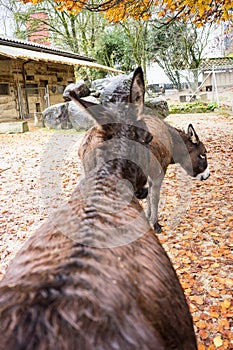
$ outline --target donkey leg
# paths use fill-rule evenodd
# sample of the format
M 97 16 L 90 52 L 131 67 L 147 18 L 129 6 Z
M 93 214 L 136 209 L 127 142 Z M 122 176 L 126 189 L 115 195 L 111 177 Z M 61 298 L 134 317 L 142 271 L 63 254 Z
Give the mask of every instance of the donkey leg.
M 150 221 L 153 226 L 154 230 L 154 231 L 158 233 L 162 231 L 162 226 L 159 224 L 158 219 L 158 208 L 160 196 L 160 190 L 163 178 L 157 178 L 156 181 L 153 181 L 149 183 L 148 199 L 147 202 L 148 204 L 149 202 L 147 214 Z
M 149 177 L 148 180 L 148 192 L 146 200 L 146 215 L 149 221 L 150 221 L 151 215 L 151 202 L 150 197 L 151 199 L 151 193 L 152 181 Z
M 148 188 L 146 187 L 141 188 L 138 192 L 135 192 L 136 197 L 139 199 L 145 199 L 147 197 L 148 193 Z
M 152 224 L 155 232 L 160 233 L 162 230 L 162 226 L 159 224 L 158 219 L 158 210 L 159 198 L 159 194 L 160 188 L 158 187 L 154 187 L 152 188 L 151 197 L 151 212 L 150 221 Z

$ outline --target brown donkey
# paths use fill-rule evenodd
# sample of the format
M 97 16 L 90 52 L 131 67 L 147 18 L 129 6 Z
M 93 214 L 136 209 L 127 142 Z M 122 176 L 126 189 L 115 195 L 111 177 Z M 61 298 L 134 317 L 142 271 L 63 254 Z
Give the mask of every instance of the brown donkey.
M 209 169 L 206 154 L 206 149 L 204 145 L 200 140 L 192 124 L 189 124 L 187 133 L 179 129 L 175 128 L 158 118 L 147 115 L 144 120 L 149 130 L 153 136 L 153 139 L 150 145 L 150 149 L 152 154 L 149 175 L 149 184 L 147 202 L 147 216 L 157 233 L 161 231 L 161 227 L 158 221 L 158 207 L 162 182 L 166 173 L 167 168 L 169 164 L 179 163 L 186 172 L 189 175 L 199 180 L 206 180 L 209 176 Z
M 141 167 L 143 160 L 145 169 L 149 160 L 147 144 L 152 138 L 143 121 L 138 119 L 144 94 L 144 84 L 142 71 L 139 67 L 134 74 L 130 94 L 130 102 L 137 106 L 110 106 L 106 108 L 100 106 L 90 111 L 94 119 L 101 125 L 103 136 L 106 140 L 106 154 L 102 153 L 105 159 L 98 169 L 94 169 L 80 182 L 67 205 L 60 209 L 32 235 L 13 260 L 0 284 L 0 330 L 1 334 L 0 349 L 9 350 L 140 350 L 181 349 L 192 350 L 197 348 L 191 316 L 180 283 L 169 259 L 150 226 L 138 201 L 134 195 L 134 191 L 139 190 L 145 185 L 146 177 Z M 129 158 L 134 151 L 133 161 Z M 76 95 L 71 97 L 76 101 Z
M 206 154 L 206 149 L 204 145 L 200 140 L 191 123 L 189 126 L 187 133 L 181 130 L 175 128 L 160 119 L 148 114 L 142 114 L 143 119 L 148 129 L 153 136 L 153 140 L 150 144 L 150 163 L 148 184 L 149 182 L 147 201 L 147 216 L 154 228 L 155 232 L 161 232 L 161 227 L 158 221 L 158 207 L 162 182 L 169 164 L 178 163 L 183 167 L 190 176 L 200 180 L 206 180 L 209 176 L 209 171 Z M 85 174 L 87 173 L 97 165 L 99 157 L 92 158 L 92 162 L 86 161 L 89 157 L 89 152 L 93 152 L 93 150 L 101 149 L 101 145 L 105 141 L 102 134 L 102 129 L 98 126 L 94 126 L 86 133 L 79 149 L 79 155 L 83 162 Z M 143 198 L 147 193 L 145 188 L 136 194 L 139 199 Z

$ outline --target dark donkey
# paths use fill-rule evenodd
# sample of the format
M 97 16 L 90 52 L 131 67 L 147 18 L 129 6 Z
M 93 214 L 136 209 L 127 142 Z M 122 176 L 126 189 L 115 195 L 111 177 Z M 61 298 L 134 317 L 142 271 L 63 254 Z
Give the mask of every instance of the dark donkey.
M 160 119 L 148 114 L 143 114 L 143 119 L 152 135 L 153 139 L 149 146 L 151 151 L 149 178 L 149 184 L 147 202 L 147 215 L 156 232 L 161 232 L 161 227 L 158 221 L 158 207 L 161 187 L 167 168 L 169 164 L 178 163 L 185 169 L 188 174 L 200 180 L 206 180 L 209 176 L 209 170 L 206 155 L 206 149 L 204 145 L 200 140 L 191 123 L 187 133 L 181 130 L 175 128 Z M 94 149 L 99 149 L 105 141 L 102 134 L 102 130 L 98 126 L 94 126 L 86 133 L 79 149 L 79 157 L 84 160 L 84 168 L 86 174 L 97 165 L 97 157 L 95 162 L 86 162 L 84 159 L 88 156 L 89 152 L 93 152 Z M 138 198 L 143 198 L 143 194 L 147 193 L 144 188 L 138 194 Z
M 136 164 L 137 156 L 132 162 L 130 156 L 132 150 L 139 154 L 139 163 L 144 159 L 146 168 L 149 159 L 146 145 L 152 138 L 140 116 L 132 107 L 110 106 L 106 108 L 99 106 L 90 111 L 95 120 L 102 125 L 103 136 L 111 143 L 111 150 L 106 147 L 106 161 L 97 169 L 92 170 L 79 184 L 68 203 L 34 233 L 12 261 L 0 285 L 0 328 L 1 334 L 0 349 L 9 350 L 157 350 L 177 349 L 192 350 L 197 349 L 191 316 L 180 283 L 169 259 L 150 226 L 134 193 L 145 185 L 146 177 L 141 167 Z M 141 106 L 144 87 L 142 70 L 138 68 L 134 74 L 129 101 Z M 86 102 L 78 101 L 85 106 Z

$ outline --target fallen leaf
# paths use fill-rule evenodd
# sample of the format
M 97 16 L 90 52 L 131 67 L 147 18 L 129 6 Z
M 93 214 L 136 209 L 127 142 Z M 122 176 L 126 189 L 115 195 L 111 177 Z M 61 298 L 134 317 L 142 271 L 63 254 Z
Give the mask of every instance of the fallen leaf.
M 223 341 L 221 337 L 222 336 L 218 336 L 216 337 L 215 337 L 213 341 L 215 346 L 217 347 L 217 348 L 222 346 L 223 345 Z
M 196 322 L 196 326 L 199 328 L 204 329 L 207 327 L 207 323 L 205 321 L 199 320 L 201 321 Z
M 204 339 L 204 340 L 208 338 L 209 334 L 206 330 L 202 329 L 199 331 L 199 334 L 200 338 Z
M 190 296 L 190 298 L 191 300 L 196 302 L 197 304 L 202 305 L 204 303 L 203 299 L 199 296 Z
M 219 293 L 215 291 L 209 291 L 209 295 L 211 295 L 213 297 L 219 297 Z

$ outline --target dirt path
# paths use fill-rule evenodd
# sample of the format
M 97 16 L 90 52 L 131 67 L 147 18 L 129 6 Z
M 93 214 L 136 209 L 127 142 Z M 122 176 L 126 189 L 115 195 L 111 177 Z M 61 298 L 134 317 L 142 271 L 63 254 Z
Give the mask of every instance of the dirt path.
M 167 118 L 174 126 L 186 128 L 189 122 L 193 123 L 198 134 L 205 144 L 208 150 L 208 157 L 211 175 L 209 179 L 203 182 L 195 181 L 190 178 L 177 166 L 171 166 L 165 178 L 160 209 L 160 222 L 165 230 L 158 236 L 171 258 L 179 276 L 186 294 L 195 323 L 195 328 L 199 343 L 199 350 L 206 349 L 233 349 L 232 308 L 233 273 L 232 264 L 233 233 L 233 117 L 213 114 L 196 114 L 194 115 L 172 115 Z M 0 279 L 10 261 L 27 238 L 46 218 L 49 214 L 69 197 L 82 173 L 81 164 L 77 156 L 77 149 L 82 136 L 70 132 L 64 133 L 55 133 L 42 130 L 33 130 L 22 135 L 0 135 L 1 152 L 0 161 Z

